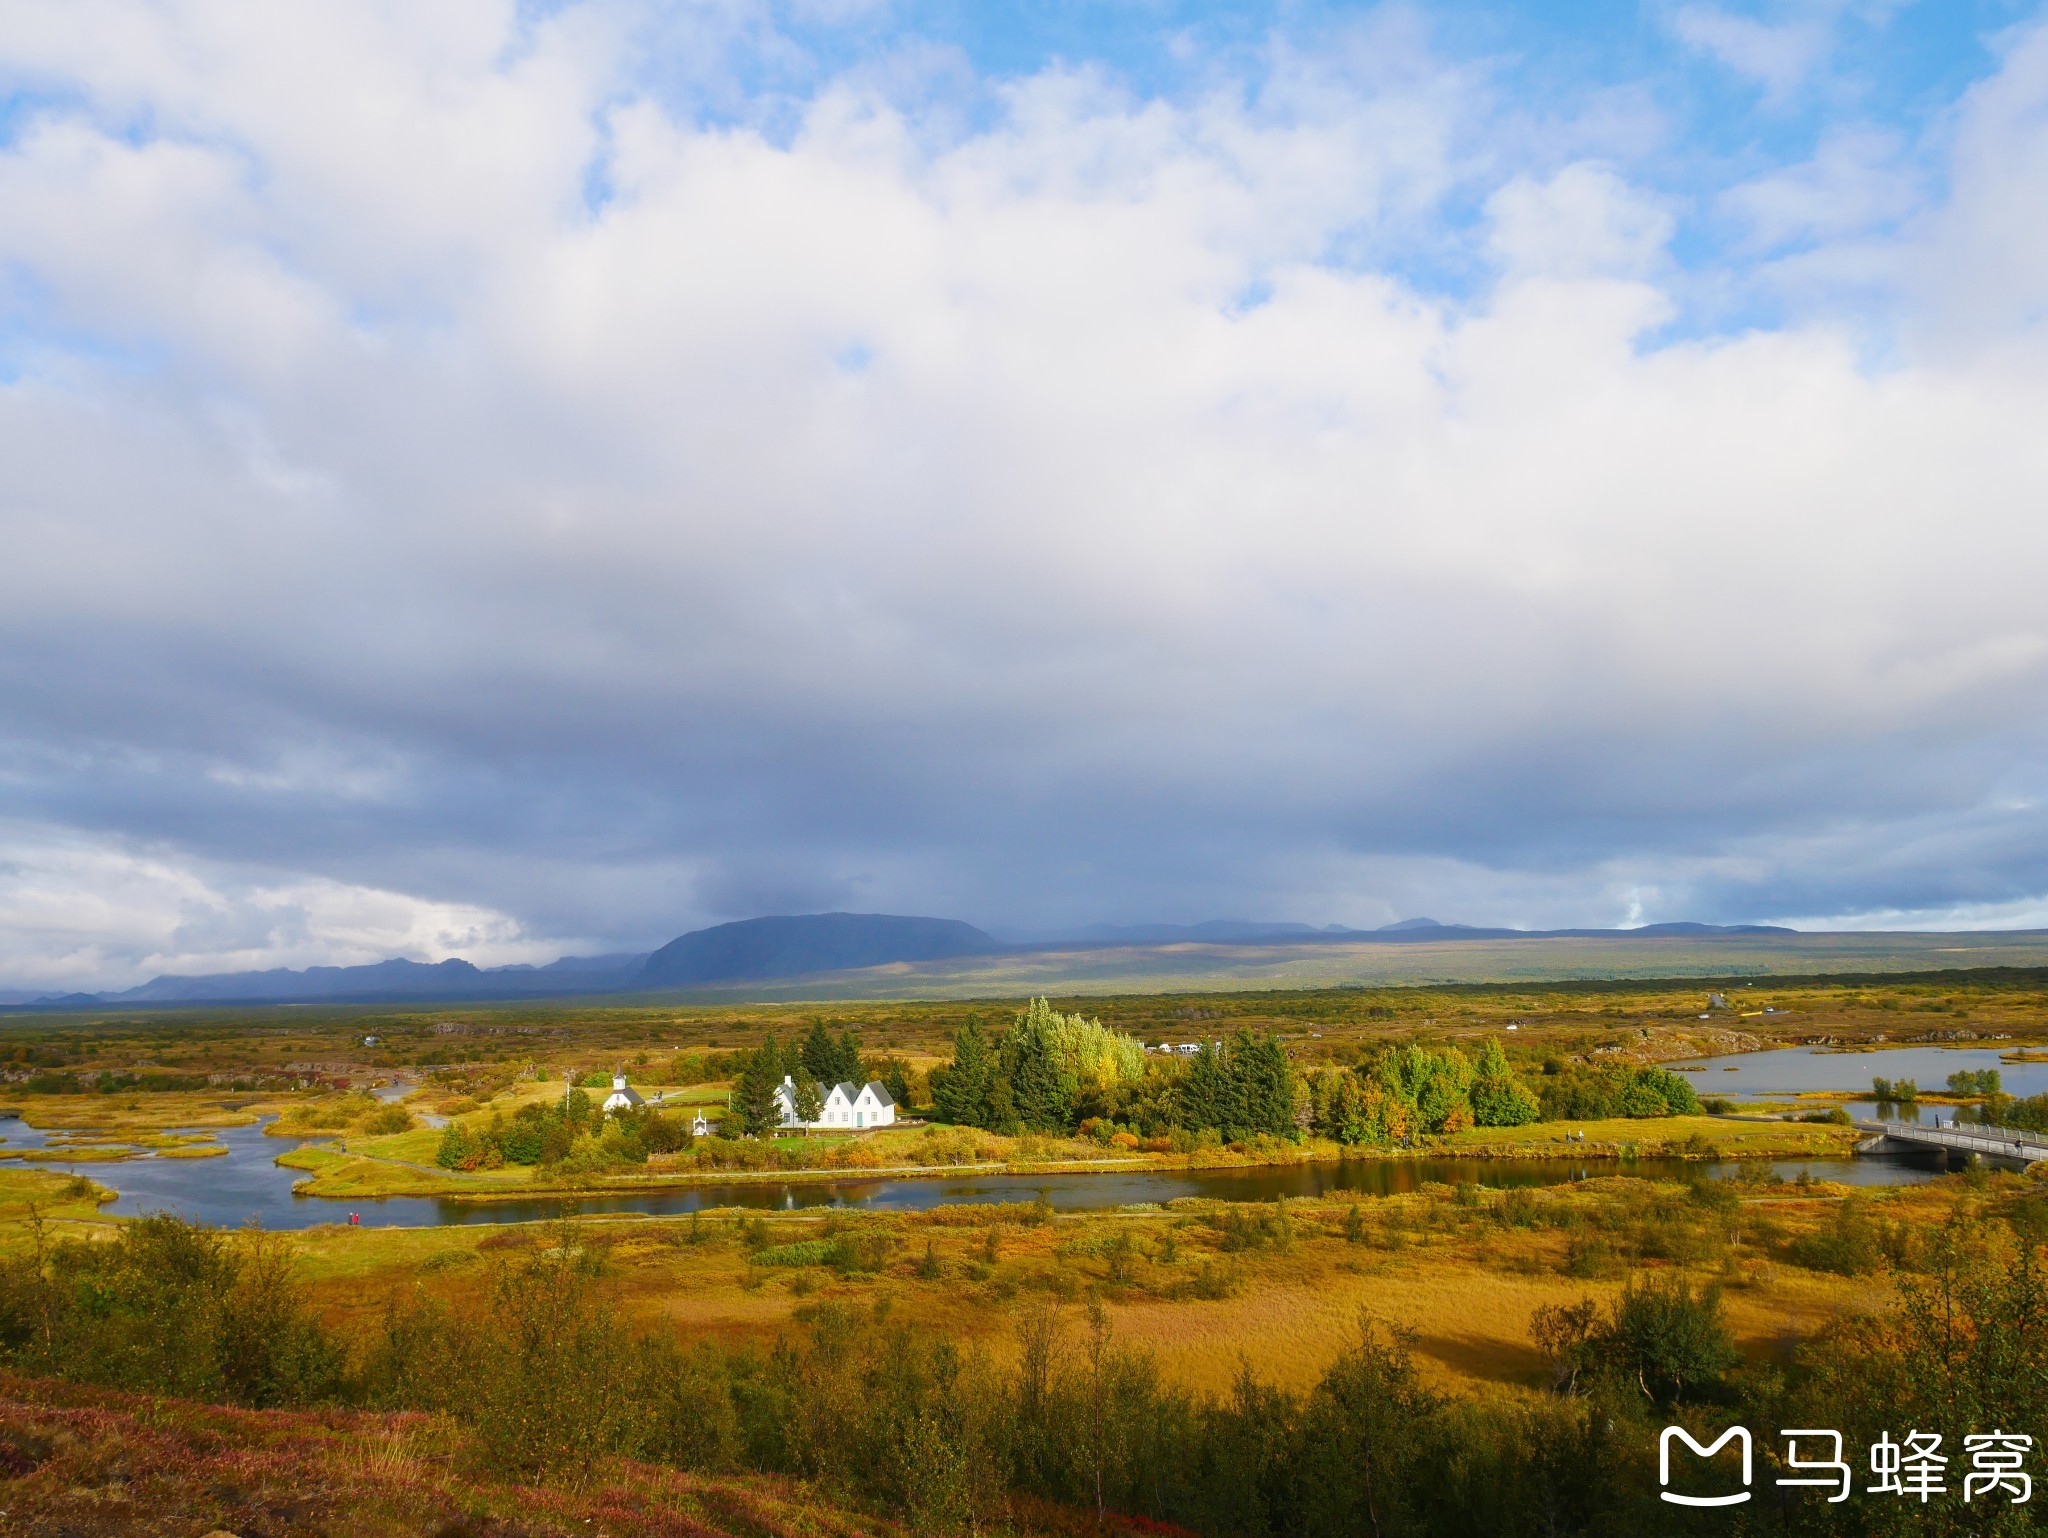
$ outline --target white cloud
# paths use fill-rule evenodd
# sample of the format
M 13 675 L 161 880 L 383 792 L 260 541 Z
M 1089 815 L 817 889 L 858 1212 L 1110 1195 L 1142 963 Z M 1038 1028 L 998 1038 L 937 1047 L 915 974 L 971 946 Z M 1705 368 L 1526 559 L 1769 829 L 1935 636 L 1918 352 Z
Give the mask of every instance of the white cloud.
M 1784 99 L 1801 86 L 1831 50 L 1839 4 L 1821 4 L 1786 22 L 1768 23 L 1712 5 L 1684 5 L 1670 15 L 1671 30 L 1683 42 L 1763 86 L 1769 96 Z
M 551 960 L 563 950 L 559 941 L 533 940 L 509 916 L 469 904 L 440 902 L 326 879 L 194 863 L 178 851 L 137 847 L 128 842 L 16 824 L 0 829 L 0 974 L 31 987 L 95 989 L 133 985 L 161 972 L 200 973 L 369 962 L 394 956 L 433 961 L 455 954 L 482 965 Z
M 1729 189 L 1718 201 L 1723 212 L 1746 227 L 1753 246 L 1771 250 L 1799 241 L 1837 242 L 1878 230 L 1925 206 L 1925 190 L 1914 168 L 1899 163 L 1905 147 L 1897 133 L 1851 128 L 1827 135 L 1809 160 L 1749 180 Z
M 1488 198 L 1492 250 L 1512 276 L 1582 277 L 1647 275 L 1662 261 L 1676 222 L 1661 202 L 1634 190 L 1609 167 L 1582 163 L 1567 166 L 1543 182 L 1519 175 Z

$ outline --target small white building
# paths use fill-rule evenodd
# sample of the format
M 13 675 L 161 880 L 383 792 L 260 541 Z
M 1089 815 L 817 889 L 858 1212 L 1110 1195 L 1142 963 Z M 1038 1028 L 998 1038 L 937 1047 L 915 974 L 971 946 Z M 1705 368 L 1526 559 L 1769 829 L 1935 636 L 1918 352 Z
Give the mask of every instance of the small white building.
M 805 1127 L 838 1130 L 861 1130 L 893 1124 L 896 1118 L 896 1103 L 879 1080 L 858 1086 L 849 1081 L 833 1085 L 826 1091 L 820 1118 L 807 1124 L 798 1120 L 794 1106 L 795 1087 L 792 1077 L 787 1075 L 775 1091 L 780 1126 L 787 1128 Z
M 703 1112 L 699 1111 L 693 1118 L 690 1124 L 692 1135 L 700 1138 L 712 1135 L 715 1130 L 714 1126 Z
M 602 1112 L 607 1115 L 617 1111 L 636 1109 L 644 1103 L 643 1098 L 629 1086 L 626 1076 L 622 1069 L 615 1071 L 612 1082 L 612 1090 L 602 1104 Z

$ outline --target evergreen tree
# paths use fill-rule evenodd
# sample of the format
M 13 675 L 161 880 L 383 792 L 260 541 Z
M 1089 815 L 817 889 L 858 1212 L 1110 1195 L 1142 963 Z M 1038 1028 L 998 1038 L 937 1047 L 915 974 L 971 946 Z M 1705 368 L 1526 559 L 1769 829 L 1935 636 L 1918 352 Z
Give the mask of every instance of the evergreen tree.
M 911 1091 L 908 1068 L 902 1059 L 891 1057 L 881 1078 L 884 1088 L 897 1105 L 907 1109 L 911 1100 Z
M 1191 1129 L 1219 1127 L 1222 1122 L 1224 1105 L 1223 1058 L 1220 1044 L 1204 1043 L 1194 1056 L 1181 1083 L 1179 1093 L 1179 1117 L 1182 1126 Z
M 994 1068 L 993 1056 L 978 1017 L 971 1016 L 955 1033 L 953 1062 L 932 1075 L 934 1110 L 941 1119 L 960 1125 L 989 1126 L 988 1099 Z
M 1240 1028 L 1231 1042 L 1224 1061 L 1223 1131 L 1226 1138 L 1232 1140 L 1263 1134 L 1290 1139 L 1296 1134 L 1293 1070 L 1283 1045 L 1274 1034 L 1255 1035 L 1247 1028 Z
M 812 1079 L 825 1086 L 830 1086 L 838 1082 L 839 1051 L 837 1043 L 821 1019 L 815 1020 L 802 1045 L 801 1052 L 802 1066 Z
M 1067 1127 L 1075 1085 L 1063 1071 L 1052 1036 L 1052 1021 L 1057 1018 L 1041 1001 L 1034 1001 L 1032 1008 L 1020 1013 L 1014 1026 L 1003 1038 L 1001 1057 L 1003 1076 L 1009 1081 L 1016 1117 L 1025 1128 L 1040 1131 L 1061 1130 Z
M 986 1105 L 986 1125 L 991 1130 L 1007 1133 L 1015 1132 L 1019 1125 L 1012 1088 L 1009 1079 L 997 1073 L 990 1081 Z
M 774 1036 L 770 1033 L 760 1049 L 750 1056 L 737 1080 L 729 1101 L 730 1108 L 738 1118 L 745 1133 L 759 1137 L 772 1130 L 779 1121 L 779 1108 L 774 1094 L 784 1075 L 782 1056 L 777 1047 Z
M 867 1081 L 858 1038 L 850 1028 L 840 1036 L 833 1067 L 837 1077 L 832 1082 L 849 1082 L 859 1087 Z

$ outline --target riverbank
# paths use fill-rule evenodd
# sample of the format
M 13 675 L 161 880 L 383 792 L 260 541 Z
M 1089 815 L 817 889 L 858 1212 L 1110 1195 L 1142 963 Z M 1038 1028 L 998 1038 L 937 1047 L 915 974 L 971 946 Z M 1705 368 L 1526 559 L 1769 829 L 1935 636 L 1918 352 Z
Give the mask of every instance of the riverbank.
M 469 1172 L 443 1171 L 414 1158 L 425 1146 L 419 1133 L 308 1146 L 279 1155 L 278 1164 L 307 1173 L 294 1187 L 301 1195 L 347 1200 L 421 1196 L 473 1204 L 583 1195 L 622 1195 L 727 1184 L 836 1184 L 882 1180 L 1240 1170 L 1321 1163 L 1434 1160 L 1587 1160 L 1678 1159 L 1701 1162 L 1845 1157 L 1856 1142 L 1855 1130 L 1832 1125 L 1700 1116 L 1473 1129 L 1404 1148 L 1344 1147 L 1324 1139 L 1289 1144 L 1274 1140 L 1172 1153 L 1104 1153 L 1076 1140 L 1005 1138 L 978 1132 L 964 1149 L 933 1129 L 879 1133 L 834 1143 L 829 1161 L 751 1168 L 688 1164 L 689 1153 L 626 1170 L 566 1176 L 529 1167 Z M 915 1152 L 935 1145 L 968 1153 L 964 1158 L 917 1158 Z

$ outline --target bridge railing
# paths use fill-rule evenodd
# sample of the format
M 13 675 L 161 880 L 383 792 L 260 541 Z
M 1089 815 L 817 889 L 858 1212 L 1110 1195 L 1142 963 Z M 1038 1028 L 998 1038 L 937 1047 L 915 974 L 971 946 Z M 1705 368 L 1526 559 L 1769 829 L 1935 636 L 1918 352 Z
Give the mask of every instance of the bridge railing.
M 1930 1128 L 1911 1124 L 1884 1122 L 1856 1122 L 1858 1129 L 1893 1137 L 1897 1139 L 2033 1161 L 2048 1158 L 2048 1139 L 2031 1138 L 2017 1133 L 2002 1136 L 1990 1129 L 1966 1132 L 1956 1128 Z

